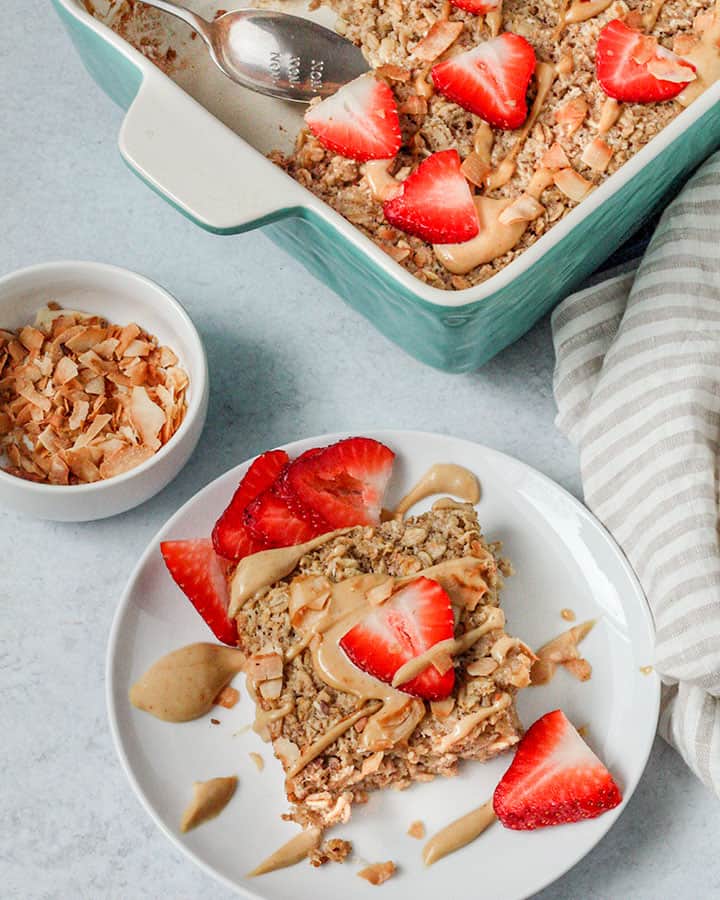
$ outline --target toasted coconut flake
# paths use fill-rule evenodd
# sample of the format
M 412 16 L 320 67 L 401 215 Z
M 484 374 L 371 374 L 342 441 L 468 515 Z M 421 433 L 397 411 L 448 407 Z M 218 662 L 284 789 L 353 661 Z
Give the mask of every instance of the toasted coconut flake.
M 104 341 L 107 335 L 107 329 L 96 325 L 82 327 L 71 337 L 63 341 L 67 349 L 74 353 L 79 355 L 84 353 L 92 348 L 96 344 Z
M 541 216 L 545 210 L 544 206 L 537 200 L 533 197 L 524 192 L 507 207 L 502 212 L 498 218 L 499 223 L 505 225 L 510 225 L 522 222 L 528 222 L 533 221 Z
M 110 360 L 113 356 L 118 346 L 119 342 L 117 338 L 107 338 L 107 339 L 97 344 L 92 348 L 98 356 L 105 360 Z
M 145 387 L 135 385 L 132 389 L 129 407 L 129 412 L 132 423 L 140 436 L 143 443 L 154 451 L 160 448 L 161 442 L 158 436 L 165 422 L 165 417 L 161 408 L 151 400 Z
M 555 119 L 564 129 L 565 133 L 569 136 L 573 134 L 581 127 L 588 113 L 588 104 L 585 98 L 581 96 L 573 98 L 556 110 L 555 115 Z
M 158 364 L 163 368 L 167 368 L 175 366 L 178 364 L 178 358 L 171 348 L 164 345 L 158 348 Z
M 445 20 L 439 20 L 434 23 L 425 36 L 414 49 L 413 54 L 415 58 L 424 62 L 432 62 L 444 53 L 458 38 L 464 27 L 462 22 L 453 22 Z
M 613 150 L 602 138 L 597 138 L 589 144 L 585 148 L 581 158 L 584 163 L 594 171 L 600 173 L 606 171 L 613 154 Z
M 262 697 L 267 700 L 275 700 L 279 699 L 282 693 L 283 683 L 282 677 L 263 681 L 259 686 L 259 691 Z
M 408 82 L 411 76 L 411 72 L 400 66 L 387 64 L 389 65 L 383 65 L 375 69 L 375 76 L 378 77 L 397 82 L 404 83 Z
M 540 165 L 544 168 L 552 170 L 557 170 L 570 167 L 570 162 L 564 149 L 558 142 L 554 142 L 541 159 Z
M 138 466 L 152 457 L 155 453 L 149 447 L 143 446 L 126 446 L 109 454 L 100 465 L 100 473 L 102 478 L 107 479 L 121 474 Z
M 491 657 L 484 657 L 469 664 L 466 669 L 467 673 L 474 677 L 481 677 L 490 675 L 497 669 L 498 663 Z
M 78 367 L 70 357 L 62 356 L 56 366 L 53 375 L 53 380 L 56 385 L 61 386 L 78 376 Z
M 675 35 L 673 42 L 673 52 L 681 56 L 685 56 L 695 49 L 698 43 L 698 39 L 694 35 L 684 33 Z
M 96 375 L 87 381 L 84 386 L 85 393 L 93 395 L 105 395 L 105 378 L 101 375 Z
M 592 182 L 586 180 L 572 168 L 567 168 L 561 170 L 556 173 L 553 180 L 556 187 L 570 199 L 576 202 L 581 202 L 593 188 Z
M 26 326 L 20 330 L 18 335 L 19 341 L 28 351 L 37 353 L 41 349 L 45 339 L 44 333 L 31 326 Z
M 275 755 L 281 762 L 284 768 L 287 770 L 296 763 L 300 756 L 300 751 L 297 745 L 287 738 L 280 736 L 273 741 L 273 748 Z
M 100 473 L 92 459 L 91 449 L 86 447 L 64 450 L 64 457 L 71 472 L 83 483 L 92 483 L 101 479 Z
M 444 719 L 450 716 L 455 706 L 455 697 L 450 696 L 442 700 L 436 701 L 431 701 L 430 705 L 432 714 L 439 719 Z
M 125 351 L 132 341 L 141 334 L 140 328 L 134 323 L 130 323 L 121 330 L 119 337 L 119 342 L 115 352 L 118 357 L 123 356 Z
M 151 345 L 146 341 L 135 339 L 127 346 L 122 354 L 123 357 L 141 357 L 146 356 L 150 353 Z
M 461 174 L 472 184 L 481 188 L 484 186 L 486 179 L 490 172 L 491 168 L 487 161 L 477 152 L 473 151 L 463 160 L 461 167 Z
M 245 665 L 245 672 L 250 679 L 257 684 L 266 681 L 282 678 L 283 672 L 283 659 L 281 655 L 274 651 L 257 653 L 249 657 Z
M 61 484 L 65 485 L 69 484 L 70 470 L 60 455 L 54 455 L 50 461 L 50 467 L 48 473 L 48 481 L 53 484 Z

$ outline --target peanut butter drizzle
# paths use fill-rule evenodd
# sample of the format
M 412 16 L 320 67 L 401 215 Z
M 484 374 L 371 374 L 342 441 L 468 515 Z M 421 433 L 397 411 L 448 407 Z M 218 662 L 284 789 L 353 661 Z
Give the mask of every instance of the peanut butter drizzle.
M 480 500 L 480 485 L 476 475 L 466 468 L 456 464 L 438 463 L 428 469 L 411 491 L 404 496 L 397 505 L 394 514 L 396 520 L 401 521 L 408 510 L 417 503 L 430 496 L 438 494 L 450 494 L 474 505 Z
M 460 655 L 469 649 L 490 631 L 505 626 L 505 617 L 503 611 L 496 607 L 490 607 L 488 611 L 486 621 L 480 625 L 457 638 L 451 638 L 437 643 L 428 650 L 416 657 L 410 660 L 398 669 L 393 678 L 392 686 L 396 687 L 412 680 L 419 675 L 436 660 L 445 656 L 455 656 Z
M 308 747 L 286 773 L 286 780 L 291 780 L 298 774 L 311 762 L 363 717 L 372 715 L 380 710 L 383 704 L 377 700 L 361 707 L 353 713 L 338 721 Z
M 271 738 L 266 726 L 284 718 L 294 709 L 294 703 L 288 702 L 279 707 L 268 710 L 264 710 L 257 706 L 256 709 L 256 715 L 252 727 L 255 732 L 266 742 Z
M 568 661 L 581 659 L 577 646 L 593 628 L 596 620 L 588 620 L 562 633 L 545 644 L 537 652 L 537 658 L 532 667 L 531 674 L 531 686 L 537 686 L 549 683 L 552 679 L 558 666 Z
M 492 706 L 483 707 L 474 713 L 470 714 L 459 720 L 452 730 L 445 735 L 437 744 L 437 749 L 443 754 L 455 744 L 464 739 L 479 724 L 493 715 L 506 709 L 511 704 L 511 695 L 504 693 Z
M 445 856 L 465 846 L 483 833 L 496 819 L 491 800 L 462 817 L 454 821 L 432 837 L 424 846 L 422 854 L 424 863 L 429 866 L 436 862 Z
M 225 646 L 207 643 L 194 643 L 178 649 L 164 656 L 151 666 L 139 680 L 130 688 L 129 698 L 132 705 L 165 721 L 182 722 L 198 718 L 210 711 L 218 694 L 244 666 L 245 656 L 241 651 Z
M 602 105 L 597 126 L 598 134 L 606 134 L 617 122 L 622 112 L 622 106 L 615 98 L 607 97 Z
M 255 869 L 248 873 L 248 877 L 254 877 L 296 864 L 306 858 L 310 852 L 319 846 L 322 838 L 323 830 L 317 827 L 309 827 L 302 831 L 259 864 Z
M 370 160 L 363 165 L 362 170 L 373 198 L 379 202 L 383 202 L 389 199 L 401 189 L 401 183 L 394 176 L 389 173 L 389 168 L 394 159 Z
M 218 816 L 225 808 L 235 793 L 238 781 L 236 776 L 218 777 L 202 782 L 194 782 L 193 787 L 193 798 L 183 814 L 181 825 L 181 832 L 185 833 L 209 820 Z
M 241 560 L 232 578 L 231 589 L 231 596 L 228 613 L 230 618 L 235 617 L 244 604 L 262 589 L 289 575 L 296 567 L 304 555 L 351 529 L 345 528 L 323 534 L 305 543 L 285 548 L 276 548 L 259 552 L 246 557 Z
M 490 125 L 486 122 L 482 121 L 475 133 L 473 140 L 473 151 L 488 165 L 490 165 L 492 149 L 494 142 L 494 134 Z
M 720 3 L 716 3 L 712 25 L 706 29 L 699 42 L 689 53 L 685 54 L 683 58 L 693 64 L 696 68 L 696 77 L 679 95 L 677 99 L 680 104 L 687 107 L 720 78 L 720 49 L 717 45 L 720 41 Z

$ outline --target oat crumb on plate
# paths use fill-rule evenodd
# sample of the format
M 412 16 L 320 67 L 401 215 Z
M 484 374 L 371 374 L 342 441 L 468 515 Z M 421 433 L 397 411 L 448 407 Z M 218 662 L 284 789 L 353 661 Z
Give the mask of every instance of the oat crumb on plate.
M 310 864 L 314 867 L 318 867 L 330 862 L 343 863 L 352 852 L 352 843 L 342 839 L 335 838 L 327 840 L 319 847 L 312 850 L 308 856 Z
M 396 864 L 390 860 L 382 863 L 375 863 L 368 866 L 361 870 L 357 873 L 358 877 L 363 878 L 371 884 L 376 886 L 384 883 L 396 873 Z

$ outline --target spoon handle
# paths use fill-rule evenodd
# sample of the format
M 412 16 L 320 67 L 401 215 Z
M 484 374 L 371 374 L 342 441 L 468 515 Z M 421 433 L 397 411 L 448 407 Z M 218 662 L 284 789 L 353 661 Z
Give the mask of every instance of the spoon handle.
M 213 24 L 190 10 L 168 0 L 140 0 L 145 4 L 156 8 L 180 19 L 186 23 L 198 33 L 209 45 L 212 44 L 210 31 Z

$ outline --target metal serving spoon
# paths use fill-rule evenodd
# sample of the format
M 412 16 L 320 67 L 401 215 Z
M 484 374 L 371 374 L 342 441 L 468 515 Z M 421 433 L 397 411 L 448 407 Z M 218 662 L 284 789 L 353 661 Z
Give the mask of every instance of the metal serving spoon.
M 368 65 L 357 47 L 331 30 L 301 17 L 269 10 L 245 9 L 227 12 L 211 22 L 191 11 L 166 0 L 140 0 L 147 4 L 181 19 L 193 28 L 207 44 L 212 59 L 225 75 L 244 87 L 260 93 L 291 101 L 308 102 L 315 96 L 329 96 L 344 84 L 367 71 Z

